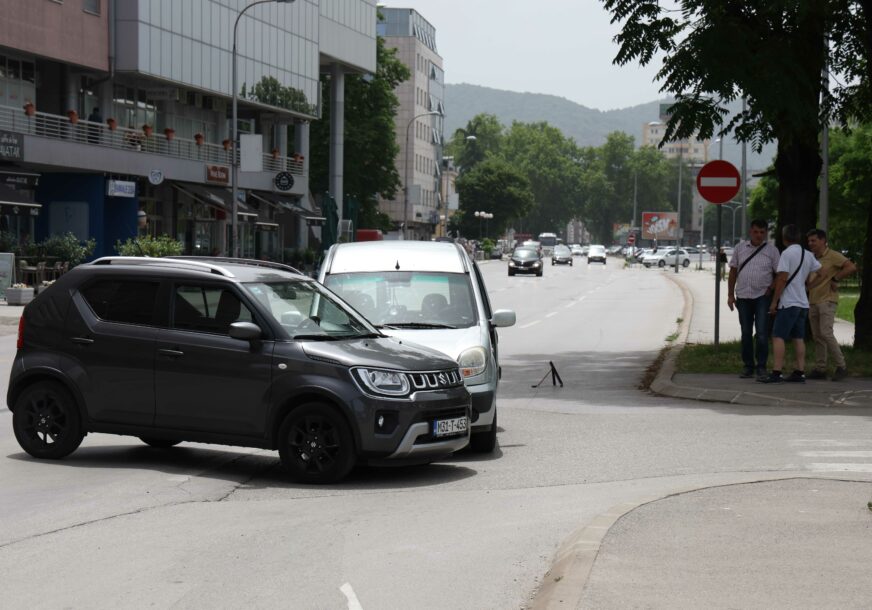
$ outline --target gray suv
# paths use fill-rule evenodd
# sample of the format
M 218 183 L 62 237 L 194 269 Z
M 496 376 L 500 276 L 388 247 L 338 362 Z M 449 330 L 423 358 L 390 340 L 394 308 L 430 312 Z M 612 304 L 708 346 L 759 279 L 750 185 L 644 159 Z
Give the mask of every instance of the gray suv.
M 62 277 L 27 306 L 20 321 L 17 352 L 10 376 L 7 403 L 13 414 L 13 428 L 20 446 L 33 457 L 59 459 L 75 450 L 89 431 L 137 436 L 151 447 L 165 448 L 188 441 L 277 449 L 284 466 L 296 481 L 318 483 L 339 481 L 361 460 L 377 463 L 427 463 L 465 447 L 470 439 L 470 397 L 456 362 L 440 353 L 385 336 L 322 285 L 282 265 L 237 259 L 111 257 L 78 267 Z

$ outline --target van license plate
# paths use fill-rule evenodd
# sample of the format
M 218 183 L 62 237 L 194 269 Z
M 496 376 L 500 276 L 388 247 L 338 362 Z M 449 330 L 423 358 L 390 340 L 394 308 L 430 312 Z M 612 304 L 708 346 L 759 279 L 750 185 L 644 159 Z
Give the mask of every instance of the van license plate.
M 468 428 L 468 417 L 457 418 L 442 420 L 436 420 L 433 424 L 433 437 L 443 437 L 464 434 Z

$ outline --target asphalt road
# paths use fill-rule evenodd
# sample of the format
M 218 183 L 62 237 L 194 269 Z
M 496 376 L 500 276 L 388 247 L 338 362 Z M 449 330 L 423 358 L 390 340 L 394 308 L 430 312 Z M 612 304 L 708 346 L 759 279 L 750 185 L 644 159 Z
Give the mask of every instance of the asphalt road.
M 500 332 L 503 374 L 499 406 L 499 449 L 489 457 L 461 454 L 445 462 L 424 467 L 393 469 L 360 468 L 343 484 L 331 487 L 298 486 L 285 480 L 273 452 L 190 444 L 163 451 L 150 448 L 131 438 L 92 434 L 75 454 L 60 462 L 38 462 L 24 455 L 13 440 L 10 412 L 0 410 L 0 561 L 4 606 L 36 608 L 125 606 L 346 608 L 519 608 L 529 603 L 561 542 L 574 531 L 616 504 L 688 487 L 739 482 L 774 473 L 850 472 L 852 478 L 872 479 L 872 424 L 867 412 L 744 408 L 661 399 L 637 391 L 638 380 L 676 326 L 683 305 L 680 291 L 658 269 L 625 269 L 610 258 L 609 265 L 546 266 L 544 277 L 507 277 L 505 263 L 488 262 L 482 266 L 494 307 L 515 309 L 518 325 Z M 14 336 L 0 337 L 0 384 L 5 384 L 14 348 Z M 566 387 L 530 387 L 546 374 L 549 360 L 555 363 Z

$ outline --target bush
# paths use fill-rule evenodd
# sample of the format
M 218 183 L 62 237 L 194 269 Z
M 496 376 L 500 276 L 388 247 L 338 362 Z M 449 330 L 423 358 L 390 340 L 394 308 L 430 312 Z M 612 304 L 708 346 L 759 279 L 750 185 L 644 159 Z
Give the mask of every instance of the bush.
M 93 238 L 83 243 L 73 233 L 67 233 L 63 235 L 53 235 L 38 244 L 35 244 L 36 252 L 30 253 L 31 247 L 27 246 L 29 256 L 41 256 L 56 257 L 61 260 L 69 263 L 70 268 L 74 267 L 82 263 L 92 255 L 96 245 L 96 241 Z
M 485 253 L 485 257 L 490 257 L 491 253 L 495 247 L 495 243 L 489 238 L 484 238 L 481 243 L 481 248 Z
M 174 239 L 168 235 L 162 235 L 155 238 L 149 235 L 141 237 L 135 238 L 131 238 L 122 243 L 120 240 L 116 242 L 115 248 L 118 253 L 123 256 L 147 256 L 151 257 L 174 256 L 180 255 L 184 250 L 184 243 Z

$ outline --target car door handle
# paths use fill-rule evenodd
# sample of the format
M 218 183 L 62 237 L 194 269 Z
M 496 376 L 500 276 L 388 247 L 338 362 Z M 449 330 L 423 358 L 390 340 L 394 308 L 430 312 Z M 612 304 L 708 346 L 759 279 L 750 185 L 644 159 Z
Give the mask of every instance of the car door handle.
M 183 356 L 184 352 L 178 350 L 168 349 L 159 349 L 158 352 L 161 355 L 173 358 L 177 358 Z
M 83 337 L 74 337 L 70 339 L 73 343 L 81 345 L 90 345 L 94 343 L 94 339 Z

